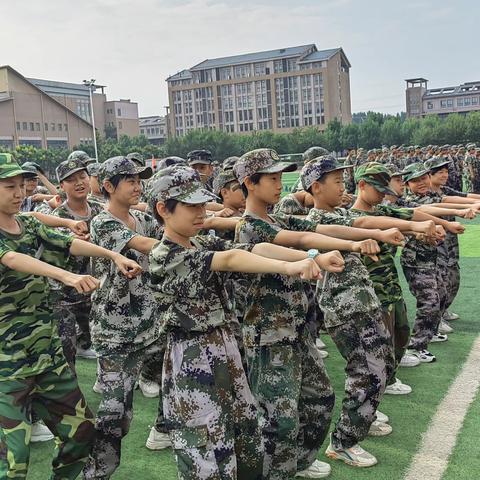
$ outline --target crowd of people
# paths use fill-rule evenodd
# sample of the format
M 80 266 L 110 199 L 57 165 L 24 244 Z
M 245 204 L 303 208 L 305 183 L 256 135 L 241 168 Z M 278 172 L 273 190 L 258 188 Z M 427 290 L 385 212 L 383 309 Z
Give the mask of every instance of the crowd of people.
M 468 146 L 395 147 L 369 151 L 351 150 L 343 162 L 321 147 L 310 147 L 303 155 L 303 166 L 281 161 L 274 149 L 256 149 L 215 166 L 209 150 L 192 150 L 185 159 L 171 156 L 159 161 L 154 172 L 137 152 L 99 162 L 78 150 L 57 166 L 55 185 L 33 161 L 19 165 L 10 154 L 0 154 L 0 478 L 26 478 L 31 442 L 56 438 L 57 450 L 52 465 L 51 479 L 109 479 L 120 465 L 122 442 L 132 422 L 134 390 L 138 386 L 146 397 L 159 397 L 158 414 L 145 445 L 152 450 L 173 448 L 179 479 L 257 479 L 324 478 L 330 474 L 331 465 L 318 459 L 322 445 L 328 458 L 356 467 L 372 467 L 378 459 L 360 445 L 367 436 L 382 437 L 394 431 L 387 415 L 378 409 L 384 395 L 409 395 L 415 387 L 401 382 L 401 370 L 437 361 L 428 345 L 447 341 L 457 315 L 449 310 L 460 288 L 458 235 L 466 229 L 456 218 L 473 219 L 480 209 L 479 148 Z M 321 338 L 329 334 L 345 363 L 345 388 L 340 415 L 331 427 L 335 396 L 323 359 L 329 355 Z M 76 357 L 97 361 L 97 377 L 93 389 L 102 397 L 95 416 L 89 408 L 76 378 Z M 401 246 L 400 264 L 417 306 L 411 328 L 394 257 Z M 282 173 L 300 170 L 299 180 L 288 194 L 282 196 Z

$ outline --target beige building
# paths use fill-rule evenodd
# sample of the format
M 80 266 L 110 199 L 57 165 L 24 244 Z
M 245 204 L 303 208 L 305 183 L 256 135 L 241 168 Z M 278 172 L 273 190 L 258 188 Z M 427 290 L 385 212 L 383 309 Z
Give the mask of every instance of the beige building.
M 105 133 L 107 137 L 119 139 L 121 135 L 126 135 L 130 137 L 134 137 L 140 135 L 138 109 L 138 104 L 128 99 L 122 99 L 118 101 L 109 101 L 105 102 Z
M 91 143 L 93 139 L 93 133 L 91 124 L 83 118 L 60 102 L 46 93 L 18 72 L 9 66 L 0 66 L 0 145 L 10 148 L 20 145 L 30 145 L 42 148 L 60 147 L 71 148 L 82 143 Z
M 342 48 L 319 51 L 314 44 L 207 60 L 168 78 L 170 121 L 169 130 L 173 136 L 182 135 L 193 129 L 204 128 L 239 133 L 260 130 L 272 130 L 276 132 L 288 132 L 297 127 L 316 126 L 323 130 L 330 120 L 337 119 L 343 124 L 351 123 L 351 108 L 349 71 L 351 66 Z
M 428 80 L 423 78 L 405 79 L 407 84 L 406 91 L 406 105 L 407 117 L 423 117 L 430 114 L 435 114 L 441 116 L 445 116 L 452 113 L 456 113 L 465 114 L 472 111 L 480 111 L 480 81 L 474 82 L 468 82 L 457 86 L 428 89 Z
M 167 137 L 166 116 L 148 116 L 146 117 L 140 117 L 139 122 L 140 134 L 145 136 L 149 141 L 151 143 L 157 145 L 161 145 L 165 143 Z

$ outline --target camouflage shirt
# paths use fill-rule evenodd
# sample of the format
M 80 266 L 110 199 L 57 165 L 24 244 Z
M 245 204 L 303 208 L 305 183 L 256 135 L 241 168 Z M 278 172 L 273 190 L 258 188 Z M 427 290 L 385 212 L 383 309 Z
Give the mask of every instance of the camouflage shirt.
M 380 251 L 377 262 L 366 256 L 362 257 L 374 286 L 378 298 L 383 306 L 387 306 L 402 299 L 402 292 L 399 281 L 398 273 L 395 265 L 394 258 L 397 248 L 385 243 L 380 243 Z M 372 212 L 363 211 L 353 208 L 347 211 L 352 218 L 369 215 L 376 216 L 387 216 L 410 221 L 413 216 L 413 210 L 402 208 L 395 208 L 385 205 L 377 205 Z
M 34 211 L 37 212 L 45 214 L 52 214 L 52 209 L 47 201 L 44 201 L 37 203 L 35 207 L 34 206 Z
M 250 347 L 296 341 L 300 332 L 304 327 L 308 303 L 303 282 L 294 278 L 277 274 L 266 274 L 264 275 L 257 275 L 252 279 L 246 302 L 243 329 L 244 345 Z M 270 215 L 272 224 L 253 214 L 246 212 L 237 226 L 236 235 L 236 240 L 241 242 L 250 243 L 273 242 L 280 230 L 315 231 L 316 227 L 314 223 L 296 218 L 292 216 L 276 214 Z
M 285 196 L 275 205 L 274 209 L 274 213 L 284 214 L 289 215 L 308 215 L 310 209 L 301 204 L 297 199 L 293 193 Z
M 88 227 L 90 227 L 91 220 L 97 215 L 104 210 L 104 206 L 97 202 L 88 200 L 88 212 L 86 216 L 77 215 L 76 213 L 72 211 L 66 202 L 63 203 L 52 212 L 51 215 L 66 219 L 70 219 L 78 221 L 85 221 Z M 80 256 L 76 256 L 70 258 L 66 269 L 74 273 L 83 275 L 91 273 L 91 263 L 89 257 Z M 61 290 L 64 298 L 71 302 L 77 302 L 85 299 L 85 295 L 79 293 L 73 288 L 64 286 L 64 285 L 57 282 L 51 281 L 52 290 Z M 61 229 L 67 233 L 68 229 Z
M 344 253 L 345 267 L 342 273 L 324 273 L 324 279 L 318 282 L 316 295 L 320 306 L 325 315 L 324 320 L 326 328 L 334 327 L 350 321 L 359 313 L 369 313 L 381 307 L 368 272 L 359 255 L 354 253 Z M 306 219 L 318 224 L 331 224 L 351 226 L 354 220 L 346 214 L 346 210 L 339 208 L 332 212 L 313 208 Z
M 92 258 L 93 274 L 101 283 L 100 288 L 96 290 L 92 296 L 92 314 L 91 318 L 92 340 L 98 353 L 129 349 L 134 350 L 148 345 L 158 338 L 159 334 L 157 309 L 154 300 L 152 291 L 149 285 L 150 277 L 148 266 L 148 256 L 127 247 L 127 243 L 133 238 L 138 235 L 154 238 L 159 238 L 156 222 L 149 216 L 139 211 L 131 210 L 130 215 L 135 219 L 136 227 L 134 231 L 117 218 L 107 211 L 100 212 L 91 222 L 91 234 L 92 242 L 114 252 L 118 252 L 127 257 L 137 262 L 143 269 L 142 273 L 131 281 L 119 273 L 114 263 L 108 259 L 100 258 Z
M 53 319 L 52 306 L 49 300 L 49 286 L 47 278 L 14 271 L 0 263 L 0 381 L 16 378 L 24 378 L 42 373 L 64 363 L 61 343 Z M 69 250 L 73 237 L 46 227 L 33 217 L 20 214 L 16 217 L 22 232 L 16 235 L 0 230 L 0 258 L 9 252 L 16 252 L 38 258 L 50 264 L 63 268 L 69 256 Z
M 194 248 L 186 248 L 165 237 L 151 252 L 149 258 L 151 281 L 155 299 L 161 312 L 161 332 L 178 329 L 189 332 L 206 332 L 214 328 L 237 322 L 237 317 L 235 311 L 235 304 L 227 288 L 231 281 L 232 273 L 228 272 L 215 272 L 210 269 L 214 253 L 237 248 L 250 251 L 254 245 L 243 245 L 223 240 L 215 236 L 206 235 L 192 238 L 191 242 Z

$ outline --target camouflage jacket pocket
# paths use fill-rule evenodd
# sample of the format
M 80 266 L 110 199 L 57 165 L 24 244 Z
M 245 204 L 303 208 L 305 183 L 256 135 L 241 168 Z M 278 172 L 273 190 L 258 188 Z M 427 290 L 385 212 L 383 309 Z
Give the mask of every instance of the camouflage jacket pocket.
M 208 440 L 208 430 L 206 424 L 201 426 L 193 427 L 186 427 L 182 429 L 172 430 L 171 433 L 171 438 L 173 449 L 180 450 L 189 448 L 193 448 L 206 447 Z

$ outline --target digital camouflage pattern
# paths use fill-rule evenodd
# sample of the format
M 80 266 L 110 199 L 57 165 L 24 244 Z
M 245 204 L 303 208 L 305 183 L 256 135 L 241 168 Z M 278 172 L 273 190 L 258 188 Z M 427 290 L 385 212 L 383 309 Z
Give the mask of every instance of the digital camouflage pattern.
M 98 357 L 98 379 L 102 387 L 102 397 L 95 420 L 95 428 L 96 432 L 91 454 L 84 471 L 84 480 L 103 479 L 110 478 L 120 463 L 122 438 L 127 435 L 133 416 L 133 397 L 135 386 L 146 359 L 153 358 L 158 358 L 161 347 L 158 341 L 144 348 L 139 348 L 133 351 L 121 351 L 104 353 Z
M 86 152 L 79 150 L 74 150 L 76 151 L 71 152 L 67 158 L 67 160 L 80 160 L 86 165 L 95 161 L 95 159 L 90 157 Z
M 41 419 L 56 437 L 55 457 L 52 462 L 52 470 L 51 479 L 76 479 L 80 473 L 91 449 L 94 435 L 93 416 L 79 388 L 76 378 L 64 361 L 54 368 L 32 376 L 0 381 L 0 479 L 26 479 L 29 466 L 30 442 L 32 425 L 31 420 L 32 414 Z
M 65 362 L 62 352 L 62 347 L 53 318 L 52 307 L 49 297 L 49 286 L 46 277 L 36 276 L 11 270 L 0 263 L 0 381 L 26 378 L 51 370 Z M 69 257 L 69 250 L 73 237 L 46 227 L 33 217 L 20 214 L 15 217 L 21 228 L 20 235 L 14 235 L 0 230 L 0 258 L 9 252 L 21 253 L 37 258 L 55 266 L 64 268 Z
M 274 214 L 293 215 L 307 215 L 311 209 L 301 204 L 301 202 L 296 198 L 294 192 L 283 197 L 274 207 Z
M 241 156 L 239 160 L 234 164 L 233 170 L 240 184 L 243 184 L 246 177 L 250 176 L 256 173 L 275 173 L 295 171 L 297 167 L 296 164 L 285 162 L 280 162 L 278 154 L 275 150 L 264 148 L 263 148 L 250 151 Z
M 140 179 L 144 180 L 150 178 L 153 172 L 151 168 L 138 166 L 134 161 L 122 156 L 117 156 L 108 159 L 103 163 L 101 165 L 98 171 L 98 178 L 100 183 L 103 183 L 103 181 L 108 180 L 117 175 L 138 175 Z
M 238 322 L 235 312 L 235 303 L 226 287 L 233 274 L 227 272 L 211 272 L 212 257 L 216 251 L 224 251 L 234 248 L 238 248 L 250 251 L 254 245 L 241 245 L 212 236 L 198 236 L 190 240 L 195 249 L 187 249 L 173 242 L 165 237 L 152 249 L 149 258 L 151 277 L 151 286 L 154 292 L 155 300 L 162 313 L 160 320 L 162 333 L 174 329 L 180 329 L 185 332 L 207 332 L 214 328 Z M 178 298 L 182 298 L 182 302 L 178 302 Z
M 228 480 L 258 480 L 262 478 L 263 445 L 260 428 L 257 404 L 250 390 L 234 336 L 228 327 L 219 327 L 205 333 L 185 333 L 180 330 L 169 332 L 163 374 L 163 408 L 176 460 L 179 480 L 189 480 L 223 479 Z
M 212 188 L 214 193 L 218 196 L 220 193 L 221 189 L 225 187 L 229 183 L 237 180 L 233 172 L 233 166 L 232 169 L 226 170 L 222 170 L 214 177 L 213 182 Z
M 335 157 L 331 155 L 326 155 L 317 158 L 304 165 L 301 172 L 300 177 L 303 188 L 306 190 L 311 187 L 314 182 L 319 180 L 326 174 L 330 172 L 347 169 L 353 166 L 348 164 L 343 165 L 339 164 Z
M 58 182 L 60 182 L 64 180 L 71 175 L 75 173 L 83 170 L 87 172 L 87 166 L 83 160 L 77 157 L 72 159 L 61 162 L 56 168 L 56 174 Z
M 91 234 L 92 242 L 107 249 L 121 254 L 137 262 L 144 269 L 139 276 L 130 280 L 117 272 L 115 264 L 108 259 L 100 258 L 92 258 L 93 274 L 102 284 L 92 295 L 91 328 L 92 340 L 97 353 L 122 352 L 139 349 L 155 341 L 159 337 L 158 327 L 157 308 L 149 284 L 148 256 L 127 247 L 128 242 L 137 235 L 159 239 L 158 227 L 151 216 L 131 209 L 130 214 L 136 221 L 136 231 L 132 230 L 120 220 L 107 211 L 100 212 L 91 222 Z
M 271 345 L 245 349 L 248 368 L 249 383 L 253 394 L 259 403 L 264 420 L 263 435 L 265 446 L 263 477 L 272 480 L 289 480 L 299 471 L 306 469 L 314 462 L 329 430 L 335 399 L 334 393 L 322 359 L 308 331 L 304 330 L 296 342 Z
M 34 208 L 34 211 L 37 212 L 50 215 L 50 213 L 51 215 L 53 210 L 50 206 L 47 201 L 37 202 Z
M 245 308 L 245 313 L 243 329 L 244 344 L 246 348 L 296 341 L 300 330 L 304 327 L 308 301 L 304 291 L 303 282 L 298 279 L 277 274 L 267 274 L 263 275 L 257 275 L 252 278 Z M 236 227 L 236 240 L 241 242 L 257 244 L 263 242 L 273 243 L 274 239 L 281 230 L 315 231 L 316 225 L 310 222 L 286 215 L 274 214 L 270 216 L 273 223 L 269 223 L 250 212 L 246 212 Z
M 306 150 L 302 155 L 302 159 L 304 163 L 305 164 L 309 162 L 318 157 L 330 155 L 330 152 L 326 149 L 322 147 L 317 146 L 313 146 Z

